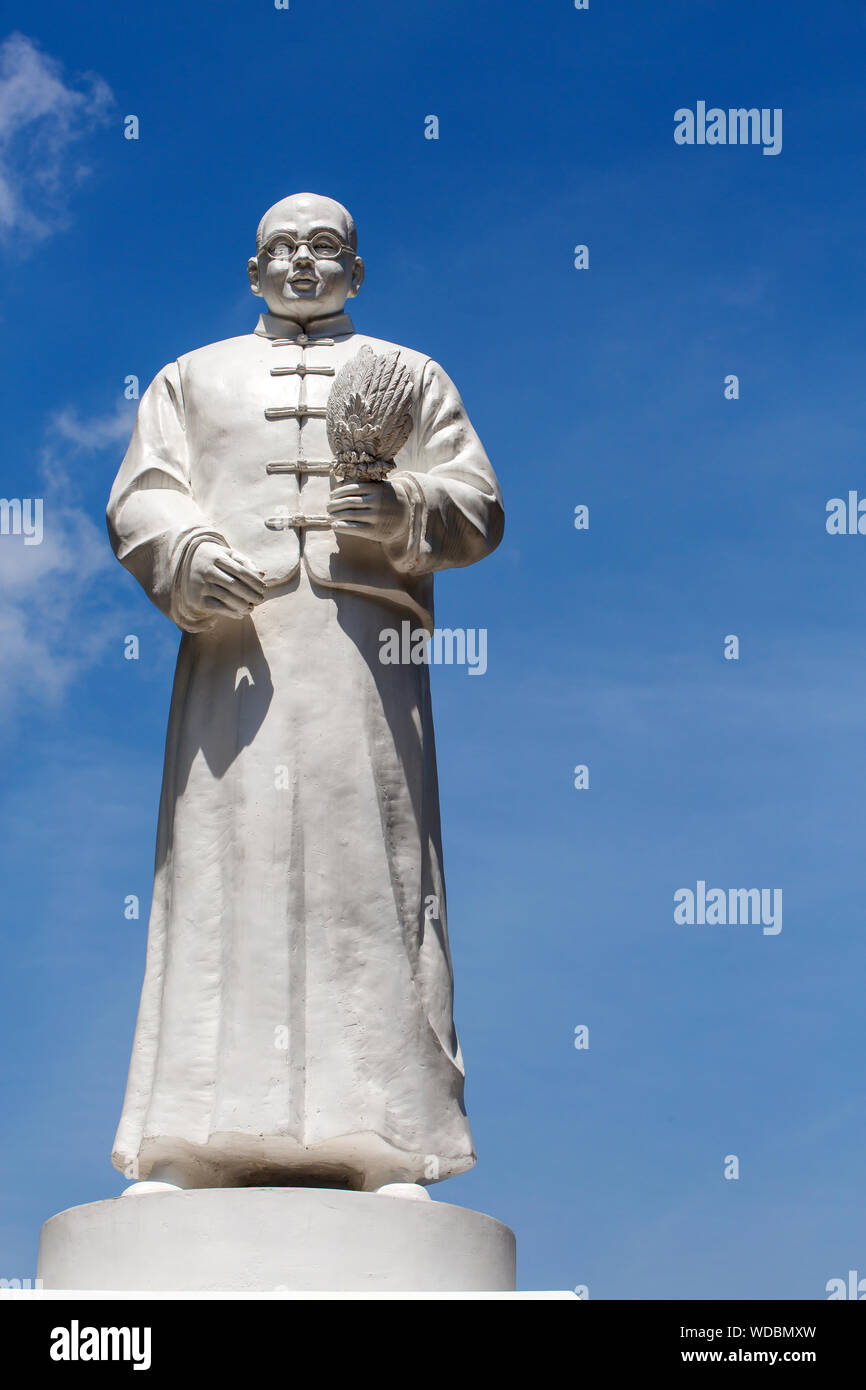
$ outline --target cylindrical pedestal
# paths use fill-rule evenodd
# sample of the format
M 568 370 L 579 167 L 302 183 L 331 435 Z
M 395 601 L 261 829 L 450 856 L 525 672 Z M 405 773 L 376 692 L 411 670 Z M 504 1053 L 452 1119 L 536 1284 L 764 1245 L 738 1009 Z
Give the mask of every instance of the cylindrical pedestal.
M 45 1289 L 262 1292 L 510 1291 L 515 1287 L 515 1240 L 511 1230 L 491 1217 L 450 1204 L 330 1189 L 260 1187 L 157 1192 L 102 1201 L 68 1209 L 47 1221 L 41 1231 L 38 1273 Z

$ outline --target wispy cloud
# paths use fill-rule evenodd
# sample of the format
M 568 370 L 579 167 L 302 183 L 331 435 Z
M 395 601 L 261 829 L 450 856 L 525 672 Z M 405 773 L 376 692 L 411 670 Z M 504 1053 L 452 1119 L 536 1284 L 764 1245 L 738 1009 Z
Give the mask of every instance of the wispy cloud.
M 66 216 L 70 193 L 90 172 L 78 152 L 83 137 L 107 120 L 115 101 L 109 87 L 99 75 L 89 73 L 67 80 L 59 62 L 39 49 L 32 40 L 17 31 L 0 43 L 0 233 L 6 241 L 13 235 L 38 238 L 46 234 L 50 226 Z
M 115 446 L 123 453 L 131 435 L 136 413 L 136 403 L 121 399 L 114 410 L 98 416 L 82 417 L 74 409 L 65 408 L 53 413 L 49 423 L 46 444 L 42 452 L 41 463 L 44 476 L 62 484 L 65 489 L 75 485 L 67 469 L 67 464 L 82 453 L 91 453 Z
M 134 403 L 124 402 L 111 412 L 86 420 L 67 410 L 52 418 L 41 457 L 43 536 L 41 544 L 26 545 L 23 536 L 0 535 L 0 648 L 3 654 L 3 680 L 0 686 L 0 710 L 5 720 L 39 702 L 58 705 L 73 682 L 100 658 L 110 642 L 116 640 L 117 625 L 113 610 L 103 595 L 110 587 L 100 582 L 113 564 L 105 528 L 80 505 L 75 495 L 73 460 L 80 455 L 123 443 L 130 437 L 135 411 Z
M 51 429 L 58 438 L 71 443 L 81 449 L 101 449 L 110 445 L 128 441 L 135 414 L 135 407 L 126 401 L 118 403 L 115 411 L 98 417 L 81 418 L 76 411 L 68 408 L 59 411 L 52 417 Z

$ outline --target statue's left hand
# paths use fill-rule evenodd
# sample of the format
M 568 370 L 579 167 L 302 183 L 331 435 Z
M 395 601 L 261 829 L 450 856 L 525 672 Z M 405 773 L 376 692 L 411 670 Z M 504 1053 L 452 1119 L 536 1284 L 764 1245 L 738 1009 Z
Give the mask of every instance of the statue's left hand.
M 403 491 L 387 481 L 352 482 L 341 484 L 331 492 L 327 510 L 332 517 L 335 531 L 352 531 L 360 537 L 385 543 L 408 538 L 410 514 L 410 505 Z

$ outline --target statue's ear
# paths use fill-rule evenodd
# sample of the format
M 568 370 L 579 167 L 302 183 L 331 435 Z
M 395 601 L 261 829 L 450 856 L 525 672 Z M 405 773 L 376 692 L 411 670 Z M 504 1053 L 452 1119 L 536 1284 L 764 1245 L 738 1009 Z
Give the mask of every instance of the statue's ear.
M 363 283 L 365 274 L 365 268 L 362 258 L 356 256 L 354 262 L 352 272 L 351 286 L 348 297 L 351 298 L 356 297 Z
M 253 294 L 261 297 L 262 293 L 260 285 L 259 276 L 258 263 L 256 258 L 251 257 L 248 262 L 248 274 L 251 290 Z

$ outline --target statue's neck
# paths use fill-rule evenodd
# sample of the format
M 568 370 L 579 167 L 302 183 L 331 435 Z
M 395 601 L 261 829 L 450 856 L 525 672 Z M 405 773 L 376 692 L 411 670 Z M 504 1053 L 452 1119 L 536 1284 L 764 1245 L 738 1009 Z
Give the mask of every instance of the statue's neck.
M 304 323 L 292 317 L 266 313 L 261 315 L 255 331 L 261 335 L 274 338 L 292 338 L 304 333 L 313 337 L 329 336 L 334 337 L 351 334 L 355 331 L 352 319 L 345 311 L 313 318 Z

